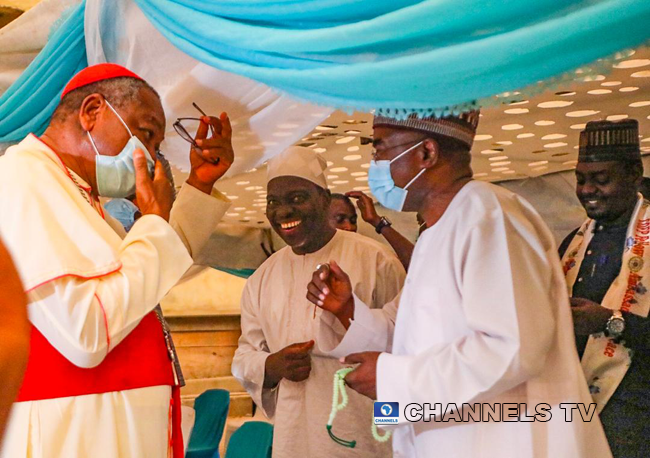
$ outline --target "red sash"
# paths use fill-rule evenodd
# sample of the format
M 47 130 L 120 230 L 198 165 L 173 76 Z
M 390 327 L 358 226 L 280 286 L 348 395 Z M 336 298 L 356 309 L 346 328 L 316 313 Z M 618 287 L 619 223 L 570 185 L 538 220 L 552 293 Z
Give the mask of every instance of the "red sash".
M 23 383 L 20 390 L 17 402 L 32 401 L 129 390 L 148 387 L 165 385 L 172 386 L 173 397 L 170 401 L 172 424 L 172 445 L 174 458 L 183 458 L 183 441 L 180 427 L 181 421 L 180 389 L 174 386 L 173 369 L 169 358 L 162 327 L 155 313 L 151 312 L 143 318 L 139 325 L 119 344 L 115 347 L 97 367 L 88 369 L 76 366 L 59 353 L 36 328 L 32 327 L 30 355 Z

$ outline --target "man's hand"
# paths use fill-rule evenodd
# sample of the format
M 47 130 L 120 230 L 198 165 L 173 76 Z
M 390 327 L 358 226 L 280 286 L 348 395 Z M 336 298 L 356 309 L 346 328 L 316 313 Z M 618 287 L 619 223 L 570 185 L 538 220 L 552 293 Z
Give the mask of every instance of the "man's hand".
M 196 134 L 195 141 L 199 148 L 190 146 L 190 155 L 191 171 L 187 183 L 210 195 L 214 183 L 225 174 L 234 161 L 234 153 L 231 140 L 232 134 L 232 129 L 227 113 L 222 113 L 219 118 L 203 116 Z M 213 132 L 212 137 L 206 138 L 210 127 Z
M 380 352 L 363 352 L 349 355 L 344 360 L 344 364 L 359 364 L 355 369 L 346 376 L 345 383 L 357 392 L 374 400 L 377 400 L 376 385 L 377 362 Z
M 352 286 L 349 277 L 340 267 L 335 261 L 331 261 L 330 265 L 325 264 L 321 266 L 313 273 L 312 280 L 308 286 L 307 299 L 317 306 L 334 314 L 347 330 L 354 315 L 354 301 L 352 295 Z
M 575 331 L 577 335 L 588 335 L 604 331 L 608 320 L 612 315 L 612 310 L 606 308 L 590 300 L 582 298 L 570 298 Z
M 368 223 L 375 227 L 379 224 L 380 218 L 375 209 L 374 203 L 370 197 L 362 192 L 358 191 L 353 191 L 346 193 L 346 196 L 357 199 L 357 206 L 359 209 L 363 220 Z
M 174 197 L 172 186 L 165 173 L 163 165 L 160 161 L 156 161 L 153 180 L 149 177 L 146 159 L 143 151 L 137 148 L 134 152 L 134 160 L 136 180 L 136 201 L 142 215 L 151 214 L 155 214 L 168 221 Z
M 273 388 L 284 378 L 296 382 L 304 381 L 308 378 L 311 370 L 311 361 L 310 352 L 315 342 L 312 340 L 307 342 L 297 343 L 290 345 L 279 351 L 268 356 L 266 360 L 265 367 L 264 388 Z

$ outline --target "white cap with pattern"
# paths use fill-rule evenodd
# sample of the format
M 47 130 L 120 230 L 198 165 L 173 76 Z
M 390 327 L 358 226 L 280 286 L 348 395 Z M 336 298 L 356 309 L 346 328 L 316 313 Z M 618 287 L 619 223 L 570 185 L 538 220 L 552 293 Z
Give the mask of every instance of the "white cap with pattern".
M 275 178 L 283 176 L 292 176 L 302 178 L 311 182 L 324 189 L 328 189 L 325 173 L 327 166 L 326 161 L 318 154 L 309 148 L 297 146 L 292 146 L 268 161 L 267 168 L 267 183 Z

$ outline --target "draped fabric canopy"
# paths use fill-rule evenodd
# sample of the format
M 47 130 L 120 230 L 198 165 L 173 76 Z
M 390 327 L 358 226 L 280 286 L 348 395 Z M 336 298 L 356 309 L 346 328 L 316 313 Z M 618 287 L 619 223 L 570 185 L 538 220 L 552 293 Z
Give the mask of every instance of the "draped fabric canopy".
M 590 62 L 624 48 L 640 44 L 650 36 L 650 3 L 646 0 L 376 0 L 372 1 L 338 0 L 287 0 L 267 1 L 229 0 L 217 2 L 194 0 L 135 0 L 149 19 L 175 46 L 199 60 L 220 69 L 246 76 L 305 100 L 337 108 L 372 109 L 436 109 L 463 104 L 526 86 Z
M 494 103 L 493 95 L 534 84 L 627 47 L 635 46 L 650 38 L 650 2 L 643 0 L 379 0 L 361 2 L 357 0 L 226 0 L 218 2 L 195 0 L 133 0 L 157 31 L 185 55 L 209 67 L 255 80 L 284 94 L 320 105 L 348 109 L 421 110 L 440 111 L 476 102 L 481 105 Z M 97 30 L 84 30 L 84 14 L 88 20 L 85 0 L 52 36 L 48 44 L 18 80 L 0 98 L 0 141 L 17 141 L 30 132 L 40 133 L 47 123 L 66 81 L 98 53 L 87 48 L 89 32 L 110 40 L 125 18 L 114 16 L 97 25 Z M 152 54 L 138 64 L 155 74 L 165 70 L 156 66 L 161 55 Z M 119 1 L 88 0 L 88 4 L 110 9 Z M 255 156 L 261 161 L 280 151 L 272 151 Z M 130 44 L 150 38 L 136 33 Z M 275 143 L 278 149 L 286 144 L 275 140 L 262 143 Z M 294 141 L 310 128 L 305 124 Z

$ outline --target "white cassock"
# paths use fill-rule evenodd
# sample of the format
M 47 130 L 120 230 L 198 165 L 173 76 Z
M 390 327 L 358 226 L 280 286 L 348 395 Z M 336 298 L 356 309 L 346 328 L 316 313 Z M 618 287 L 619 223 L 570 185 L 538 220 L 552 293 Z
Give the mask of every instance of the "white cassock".
M 319 251 L 304 255 L 296 255 L 290 247 L 283 248 L 268 259 L 248 280 L 243 293 L 241 305 L 242 334 L 232 365 L 232 373 L 245 387 L 255 402 L 274 423 L 273 456 L 279 458 L 385 457 L 390 456 L 390 445 L 375 442 L 371 434 L 373 404 L 370 400 L 356 393 L 350 393 L 349 406 L 337 415 L 333 431 L 340 438 L 357 441 L 357 448 L 351 449 L 337 444 L 329 437 L 326 428 L 332 404 L 333 377 L 335 372 L 343 367 L 338 360 L 326 357 L 317 351 L 312 352 L 312 369 L 309 378 L 301 383 L 283 379 L 275 389 L 263 389 L 266 357 L 290 345 L 315 339 L 322 309 L 317 309 L 314 319 L 314 306 L 306 299 L 307 289 L 317 265 L 335 260 L 349 275 L 356 295 L 372 308 L 379 308 L 394 298 L 401 288 L 404 280 L 404 270 L 396 256 L 385 246 L 371 239 L 351 232 L 337 231 L 331 241 Z
M 395 428 L 393 440 L 394 457 L 587 458 L 611 457 L 597 413 L 590 422 L 583 422 L 577 412 L 573 410 L 573 422 L 567 422 L 559 403 L 579 403 L 590 404 L 591 400 L 576 351 L 569 301 L 554 241 L 548 228 L 529 203 L 507 190 L 482 182 L 469 182 L 455 197 L 439 221 L 422 234 L 416 245 L 398 308 L 393 302 L 380 311 L 370 310 L 357 296 L 353 322 L 346 333 L 329 312 L 324 312 L 317 341 L 322 350 L 338 357 L 363 350 L 382 351 L 377 365 L 377 395 L 380 402 L 399 402 L 401 411 L 410 403 L 446 404 L 502 403 L 526 403 L 530 410 L 542 402 L 550 405 L 551 419 L 547 422 L 402 422 Z M 337 332 L 344 337 L 331 339 Z
M 212 197 L 186 184 L 178 194 L 170 223 L 155 215 L 146 215 L 139 219 L 127 235 L 119 223 L 103 213 L 98 202 L 88 203 L 71 177 L 70 172 L 83 189 L 91 189 L 80 177 L 66 169 L 56 154 L 35 136 L 30 135 L 0 158 L 0 234 L 13 256 L 28 294 L 30 321 L 64 357 L 78 367 L 94 368 L 128 335 L 178 281 L 192 264 L 191 254 L 197 254 L 229 206 L 229 202 L 215 191 Z M 170 425 L 170 386 L 152 386 L 132 390 L 14 403 L 0 458 L 164 458 L 168 456 Z

